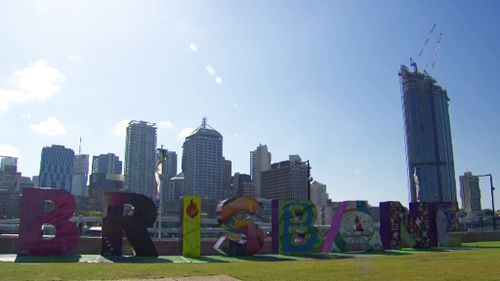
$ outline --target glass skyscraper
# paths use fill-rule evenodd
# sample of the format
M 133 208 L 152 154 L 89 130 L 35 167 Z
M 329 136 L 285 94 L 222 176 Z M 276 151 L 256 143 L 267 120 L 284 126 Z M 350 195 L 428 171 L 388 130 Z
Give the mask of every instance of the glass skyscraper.
M 203 118 L 202 124 L 189 135 L 187 136 L 183 145 L 182 166 L 184 174 L 184 195 L 198 195 L 205 198 L 209 198 L 222 199 L 222 194 L 223 154 L 222 149 L 223 139 L 221 134 L 207 124 L 206 118 Z
M 410 71 L 406 65 L 401 66 L 400 73 L 402 88 L 402 100 L 404 115 L 407 157 L 410 192 L 410 202 L 422 202 L 457 201 L 451 132 L 448 108 L 448 99 L 447 91 L 437 84 L 436 80 L 426 72 L 422 73 L 417 70 L 416 64 L 412 63 L 414 70 Z
M 142 194 L 152 198 L 156 187 L 155 181 L 156 149 L 157 134 L 155 124 L 143 121 L 131 121 L 126 130 L 125 159 L 124 172 L 126 191 Z
M 63 189 L 69 192 L 72 192 L 72 178 L 75 155 L 73 150 L 60 145 L 54 145 L 42 148 L 39 178 L 39 187 L 46 187 L 58 189 Z

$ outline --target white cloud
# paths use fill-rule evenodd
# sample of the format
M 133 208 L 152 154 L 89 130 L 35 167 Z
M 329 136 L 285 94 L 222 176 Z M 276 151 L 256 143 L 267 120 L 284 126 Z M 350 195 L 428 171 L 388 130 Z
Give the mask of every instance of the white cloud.
M 194 128 L 185 128 L 181 130 L 178 134 L 178 138 L 179 140 L 183 140 L 196 129 Z
M 126 135 L 126 128 L 127 128 L 130 121 L 131 120 L 122 120 L 117 123 L 116 123 L 112 133 L 120 137 L 125 137 Z
M 82 59 L 81 55 L 77 54 L 70 54 L 67 56 L 67 60 L 70 62 L 74 63 L 78 63 L 82 61 Z
M 40 123 L 31 125 L 31 129 L 41 134 L 46 135 L 55 136 L 60 135 L 64 135 L 65 131 L 64 127 L 60 121 L 59 121 L 54 117 L 49 117 L 47 120 Z
M 210 65 L 206 65 L 206 69 L 208 73 L 212 76 L 216 75 L 215 74 L 215 69 Z
M 218 84 L 222 84 L 222 78 L 218 76 L 216 77 L 215 78 L 215 82 Z
M 31 115 L 30 113 L 25 113 L 21 115 L 21 118 L 25 120 L 30 120 L 32 116 Z
M 15 157 L 19 158 L 20 156 L 19 152 L 18 151 L 14 146 L 6 144 L 0 144 L 0 155 L 5 156 Z
M 196 44 L 192 43 L 191 44 L 190 42 L 189 47 L 193 52 L 197 52 L 198 48 Z
M 49 66 L 45 60 L 40 59 L 27 67 L 13 72 L 11 76 L 7 81 L 10 86 L 10 89 L 0 89 L 0 111 L 7 111 L 11 103 L 20 104 L 34 100 L 41 101 L 51 97 L 61 89 L 60 83 L 64 80 L 63 75 L 56 69 Z
M 166 120 L 168 121 L 160 121 L 157 123 L 158 127 L 171 128 L 173 127 L 173 125 L 170 121 Z

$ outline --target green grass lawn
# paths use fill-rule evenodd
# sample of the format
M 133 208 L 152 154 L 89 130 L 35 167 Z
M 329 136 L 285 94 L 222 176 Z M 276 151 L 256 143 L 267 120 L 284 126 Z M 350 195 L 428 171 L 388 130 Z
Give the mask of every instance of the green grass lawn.
M 351 256 L 345 255 L 332 259 L 320 259 L 293 261 L 266 262 L 262 261 L 200 263 L 177 264 L 173 263 L 99 263 L 95 264 L 83 263 L 24 263 L 0 262 L 0 280 L 87 280 L 135 278 L 153 278 L 226 274 L 242 280 L 471 280 L 500 280 L 500 242 L 487 242 L 483 243 L 466 243 L 465 247 L 453 250 L 416 251 L 409 250 L 405 251 L 378 252 L 371 255 L 366 254 Z

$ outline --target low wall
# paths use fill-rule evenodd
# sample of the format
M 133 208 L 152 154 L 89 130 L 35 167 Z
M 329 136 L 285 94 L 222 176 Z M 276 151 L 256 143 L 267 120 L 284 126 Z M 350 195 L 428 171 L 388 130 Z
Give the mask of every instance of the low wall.
M 462 240 L 462 242 L 471 242 L 492 241 L 500 241 L 500 231 L 471 231 L 469 232 L 455 232 L 451 234 L 454 235 L 460 235 Z
M 453 236 L 459 236 L 457 241 L 468 242 L 493 241 L 500 241 L 500 231 L 483 231 L 479 232 L 455 232 L 450 234 Z M 76 253 L 85 254 L 100 254 L 101 244 L 101 237 L 81 237 L 77 246 Z M 180 255 L 181 253 L 179 240 L 174 239 L 168 239 L 170 240 L 153 241 L 157 250 L 160 255 Z M 0 254 L 12 254 L 16 253 L 16 249 L 15 245 L 17 240 L 17 235 L 0 235 Z M 217 239 L 203 239 L 201 242 L 201 255 L 217 255 L 219 253 L 213 249 L 213 245 L 217 242 Z M 272 254 L 272 246 L 271 239 L 266 239 L 262 248 L 259 253 L 262 254 Z M 133 253 L 128 241 L 125 237 L 123 240 L 123 255 L 132 255 Z
M 76 253 L 85 254 L 100 254 L 101 246 L 101 237 L 81 237 L 75 251 Z M 181 251 L 180 244 L 178 240 L 173 239 L 171 240 L 153 241 L 157 250 L 160 255 L 180 255 Z M 9 235 L 10 236 L 0 236 L 0 254 L 11 254 L 16 253 L 16 249 L 15 245 L 18 237 Z M 217 242 L 217 239 L 203 239 L 201 242 L 201 255 L 218 255 L 219 253 L 213 249 L 213 245 Z M 259 253 L 264 254 L 271 254 L 272 250 L 271 239 L 265 241 L 263 247 Z M 133 255 L 128 239 L 123 238 L 123 255 Z

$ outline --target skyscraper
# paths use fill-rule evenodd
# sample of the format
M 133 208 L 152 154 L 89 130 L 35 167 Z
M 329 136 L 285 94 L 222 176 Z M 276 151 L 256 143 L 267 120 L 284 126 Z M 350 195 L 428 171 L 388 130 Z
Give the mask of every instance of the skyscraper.
M 182 166 L 184 174 L 184 195 L 198 195 L 207 198 L 211 198 L 222 199 L 222 176 L 223 156 L 222 149 L 223 139 L 221 134 L 207 124 L 206 118 L 203 118 L 201 125 L 186 137 L 183 147 Z
M 250 184 L 252 183 L 251 176 L 247 174 L 239 173 L 235 173 L 233 177 L 233 188 L 236 194 L 234 195 L 239 196 L 251 196 L 254 194 L 249 194 L 249 190 L 253 190 L 253 186 Z
M 155 180 L 156 148 L 157 134 L 155 124 L 143 121 L 131 121 L 126 130 L 125 159 L 125 169 L 124 167 L 125 184 L 127 191 L 146 195 L 151 198 L 153 198 L 155 188 Z
M 39 178 L 39 187 L 47 187 L 67 190 L 65 191 L 71 192 L 72 188 L 72 178 L 74 166 L 74 151 L 61 145 L 54 145 L 42 148 Z
M 162 172 L 162 192 L 163 200 L 174 199 L 172 189 L 171 179 L 177 175 L 177 155 L 175 151 L 170 151 L 162 148 L 158 150 L 163 150 L 165 157 L 164 164 Z
M 72 186 L 71 193 L 76 196 L 88 196 L 87 184 L 89 167 L 89 155 L 85 154 L 79 154 L 75 156 L 74 161 L 72 181 Z
M 420 202 L 457 201 L 451 132 L 448 108 L 448 99 L 447 91 L 437 84 L 436 80 L 427 73 L 418 72 L 416 64 L 412 62 L 414 70 L 410 71 L 407 66 L 402 65 L 399 74 L 402 86 L 402 100 L 404 115 L 410 196 L 410 202 Z
M 89 186 L 96 191 L 98 190 L 102 192 L 109 191 L 119 191 L 123 189 L 123 183 L 124 179 L 122 173 L 122 161 L 119 160 L 119 157 L 112 153 L 102 154 L 98 156 L 93 156 L 92 163 L 92 173 L 90 176 L 90 182 Z
M 269 199 L 299 199 L 309 200 L 309 165 L 305 162 L 291 161 L 289 160 L 272 164 L 270 170 L 264 171 L 262 172 L 261 187 L 262 198 Z M 291 157 L 293 161 L 297 158 Z
M 261 192 L 261 175 L 262 171 L 266 171 L 271 169 L 271 154 L 268 150 L 267 145 L 258 144 L 260 145 L 255 150 L 250 152 L 250 172 L 254 189 L 254 195 L 257 199 L 262 197 Z
M 230 198 L 235 196 L 237 194 L 233 191 L 232 178 L 232 162 L 223 158 L 223 176 L 222 180 L 223 190 L 223 198 L 226 199 Z
M 119 157 L 112 153 L 107 153 L 109 154 L 102 154 L 98 156 L 93 156 L 92 163 L 92 173 L 115 174 L 122 174 L 122 163 L 119 159 Z
M 481 194 L 479 186 L 479 177 L 475 176 L 470 172 L 465 172 L 464 175 L 459 177 L 460 183 L 460 192 L 462 207 L 466 212 L 468 217 L 473 216 L 478 212 L 481 211 Z
M 328 208 L 327 203 L 328 199 L 327 187 L 326 185 L 316 181 L 312 181 L 310 188 L 310 201 L 315 205 L 318 215 L 316 223 L 321 224 L 328 224 L 331 222 L 327 220 L 326 209 Z

